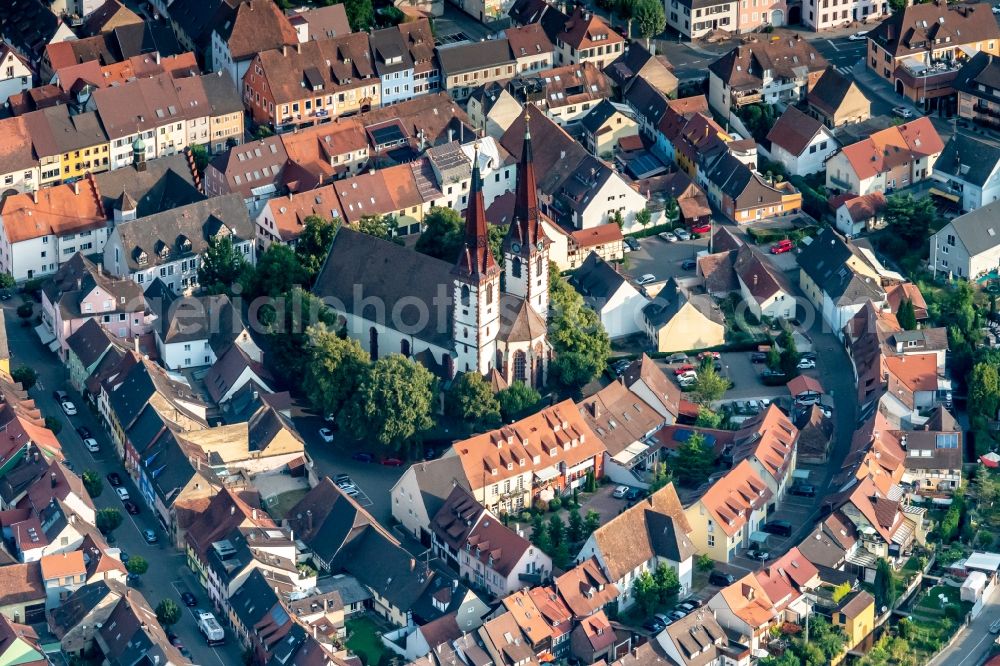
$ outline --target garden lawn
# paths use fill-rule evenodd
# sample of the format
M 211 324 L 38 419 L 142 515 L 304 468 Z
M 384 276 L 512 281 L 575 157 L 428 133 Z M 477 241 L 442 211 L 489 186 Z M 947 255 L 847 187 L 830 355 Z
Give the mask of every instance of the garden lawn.
M 381 640 L 380 633 L 376 624 L 370 618 L 362 617 L 355 619 L 350 619 L 346 621 L 347 638 L 346 643 L 347 648 L 356 655 L 368 666 L 377 666 L 382 656 L 387 652 Z

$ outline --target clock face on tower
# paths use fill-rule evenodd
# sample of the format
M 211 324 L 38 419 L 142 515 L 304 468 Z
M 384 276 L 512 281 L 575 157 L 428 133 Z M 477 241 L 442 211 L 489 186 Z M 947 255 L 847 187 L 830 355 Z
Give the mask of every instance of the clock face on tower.
M 544 249 L 544 245 L 542 241 L 539 240 L 536 245 L 537 249 L 540 251 Z
M 516 242 L 512 243 L 511 248 L 514 253 L 516 253 L 520 252 L 521 248 L 520 244 Z

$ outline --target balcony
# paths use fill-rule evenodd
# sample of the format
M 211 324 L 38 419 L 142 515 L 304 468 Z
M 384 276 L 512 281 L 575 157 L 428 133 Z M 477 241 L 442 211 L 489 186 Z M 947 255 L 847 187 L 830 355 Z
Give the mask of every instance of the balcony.
M 852 187 L 851 184 L 835 176 L 828 176 L 830 183 L 836 187 L 846 191 L 850 191 Z
M 914 90 L 925 99 L 948 95 L 954 92 L 952 84 L 961 66 L 961 62 L 956 60 L 944 61 L 932 61 L 930 65 L 909 58 L 902 61 L 896 68 L 894 74 L 905 86 Z

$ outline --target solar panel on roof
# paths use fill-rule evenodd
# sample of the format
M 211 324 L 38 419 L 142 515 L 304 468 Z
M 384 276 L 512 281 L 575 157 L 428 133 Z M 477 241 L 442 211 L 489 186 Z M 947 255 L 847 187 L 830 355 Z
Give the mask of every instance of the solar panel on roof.
M 382 145 L 399 142 L 405 139 L 403 132 L 397 125 L 391 125 L 371 130 L 372 137 L 377 145 Z

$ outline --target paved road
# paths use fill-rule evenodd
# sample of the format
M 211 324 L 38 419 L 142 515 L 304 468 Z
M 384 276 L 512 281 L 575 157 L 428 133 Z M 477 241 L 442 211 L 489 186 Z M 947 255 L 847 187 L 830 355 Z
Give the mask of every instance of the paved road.
M 39 384 L 30 392 L 43 414 L 60 418 L 64 426 L 58 436 L 65 455 L 79 474 L 88 469 L 97 470 L 103 478 L 112 471 L 118 472 L 132 498 L 142 510 L 138 516 L 128 515 L 105 477 L 104 492 L 94 501 L 98 509 L 112 507 L 120 510 L 125 519 L 121 527 L 114 532 L 115 546 L 132 556 L 140 555 L 150 563 L 150 568 L 137 587 L 153 608 L 166 596 L 180 603 L 175 584 L 185 580 L 204 608 L 210 607 L 206 596 L 198 586 L 186 564 L 184 555 L 167 543 L 166 535 L 124 470 L 96 414 L 86 406 L 80 396 L 72 391 L 66 379 L 66 372 L 56 355 L 43 348 L 31 328 L 8 324 L 8 339 L 11 356 L 11 367 L 30 365 L 39 374 Z M 226 666 L 241 663 L 241 649 L 236 639 L 216 648 L 208 648 L 198 631 L 192 616 L 187 614 L 173 629 L 193 655 L 195 662 L 204 666 L 219 664 Z M 56 388 L 68 391 L 78 409 L 78 415 L 71 417 L 64 415 L 51 395 Z M 93 455 L 86 450 L 75 428 L 81 425 L 87 427 L 99 443 L 101 451 Z M 14 312 L 20 301 L 13 299 L 3 304 L 8 323 L 20 321 Z M 150 545 L 141 537 L 141 529 L 152 528 L 159 536 L 159 543 Z
M 961 632 L 954 643 L 937 657 L 928 662 L 928 666 L 980 666 L 991 649 L 996 636 L 988 632 L 991 623 L 1000 618 L 998 611 L 1000 604 L 1000 590 L 994 590 L 992 596 L 988 599 L 980 616 Z

